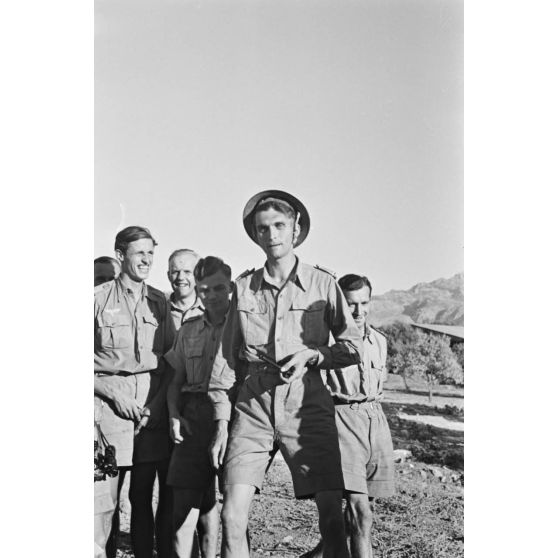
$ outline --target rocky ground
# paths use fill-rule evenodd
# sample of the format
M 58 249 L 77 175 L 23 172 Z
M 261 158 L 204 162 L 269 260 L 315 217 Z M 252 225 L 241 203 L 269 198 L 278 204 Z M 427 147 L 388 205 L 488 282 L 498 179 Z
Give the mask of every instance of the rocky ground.
M 403 417 L 441 417 L 456 424 L 463 423 L 463 407 L 462 390 L 442 388 L 434 399 L 433 405 L 429 405 L 426 395 L 418 388 L 414 394 L 400 392 L 396 380 L 386 384 L 394 389 L 386 393 L 384 409 L 391 427 L 394 445 L 397 454 L 403 460 L 396 464 L 396 496 L 378 501 L 376 505 L 372 538 L 375 558 L 457 558 L 463 556 L 464 537 L 463 532 L 463 428 L 443 428 Z M 276 458 L 269 472 L 262 494 L 256 497 L 251 511 L 250 524 L 253 556 L 296 557 L 314 546 L 319 538 L 314 501 L 296 501 L 293 496 L 289 472 L 283 460 Z M 129 504 L 123 501 L 119 558 L 133 558 L 129 542 Z

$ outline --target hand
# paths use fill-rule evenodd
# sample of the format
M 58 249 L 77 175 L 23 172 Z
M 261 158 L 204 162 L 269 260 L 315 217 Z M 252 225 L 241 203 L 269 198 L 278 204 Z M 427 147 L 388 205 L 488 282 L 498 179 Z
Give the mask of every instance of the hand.
M 171 417 L 169 421 L 170 427 L 170 436 L 175 444 L 180 444 L 183 440 L 180 430 L 181 423 L 179 418 Z
M 160 397 L 154 399 L 148 404 L 144 408 L 142 411 L 142 422 L 144 417 L 147 416 L 149 419 L 144 422 L 143 426 L 147 426 L 148 429 L 158 428 L 164 426 L 165 418 L 167 416 L 166 409 L 163 408 L 164 403 Z
M 224 458 L 228 439 L 228 421 L 224 420 L 219 420 L 216 425 L 216 429 L 209 448 L 210 460 L 214 468 L 217 469 L 223 465 Z
M 138 423 L 141 419 L 141 413 L 142 409 L 135 399 L 126 395 L 121 392 L 115 392 L 112 397 L 112 401 L 117 414 L 120 418 L 137 421 Z
M 304 349 L 293 354 L 285 364 L 283 364 L 279 375 L 282 382 L 288 384 L 301 377 L 306 370 L 306 363 L 315 356 L 315 351 L 311 349 Z
M 150 409 L 146 407 L 141 412 L 141 419 L 136 427 L 134 431 L 134 435 L 138 435 L 142 428 L 146 426 L 150 420 Z

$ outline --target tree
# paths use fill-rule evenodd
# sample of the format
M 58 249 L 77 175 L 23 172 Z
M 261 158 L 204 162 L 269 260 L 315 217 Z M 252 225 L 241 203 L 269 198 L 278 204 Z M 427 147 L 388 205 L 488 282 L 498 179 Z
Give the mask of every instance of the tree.
M 455 356 L 457 361 L 463 370 L 464 370 L 464 342 L 459 342 L 461 343 L 456 343 L 452 346 L 452 350 Z
M 429 402 L 432 402 L 432 392 L 435 385 L 448 380 L 459 382 L 463 382 L 463 371 L 449 345 L 449 338 L 417 331 L 415 339 L 399 340 L 399 344 L 391 354 L 390 365 L 393 371 L 401 375 L 408 390 L 407 379 L 413 377 L 422 378 L 428 383 Z

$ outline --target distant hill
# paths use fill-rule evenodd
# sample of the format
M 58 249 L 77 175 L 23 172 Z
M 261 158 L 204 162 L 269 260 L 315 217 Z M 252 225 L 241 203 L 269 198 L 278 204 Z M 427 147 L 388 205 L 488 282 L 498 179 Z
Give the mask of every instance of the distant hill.
M 464 273 L 459 273 L 448 279 L 439 279 L 426 283 L 419 283 L 407 290 L 392 290 L 378 296 L 373 296 L 373 303 L 371 313 L 371 324 L 382 325 L 396 321 L 453 325 L 464 325 Z

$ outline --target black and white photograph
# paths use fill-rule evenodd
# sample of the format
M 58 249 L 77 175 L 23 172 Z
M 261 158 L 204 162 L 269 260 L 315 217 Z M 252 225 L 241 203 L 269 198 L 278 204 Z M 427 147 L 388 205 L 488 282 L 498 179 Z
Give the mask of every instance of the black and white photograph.
M 243 558 L 263 556 L 314 558 L 457 558 L 463 556 L 464 459 L 463 2 L 431 0 L 267 1 L 95 0 L 94 367 L 94 558 Z
M 555 524 L 555 346 L 556 132 L 558 122 L 556 6 L 550 1 L 358 0 L 56 0 L 4 3 L 0 17 L 3 88 L 0 110 L 3 257 L 1 446 L 4 556 L 88 556 L 99 558 L 216 557 L 353 557 L 432 558 L 553 556 Z M 94 369 L 91 375 L 90 283 L 94 271 Z M 467 388 L 464 379 L 464 309 L 467 313 Z

